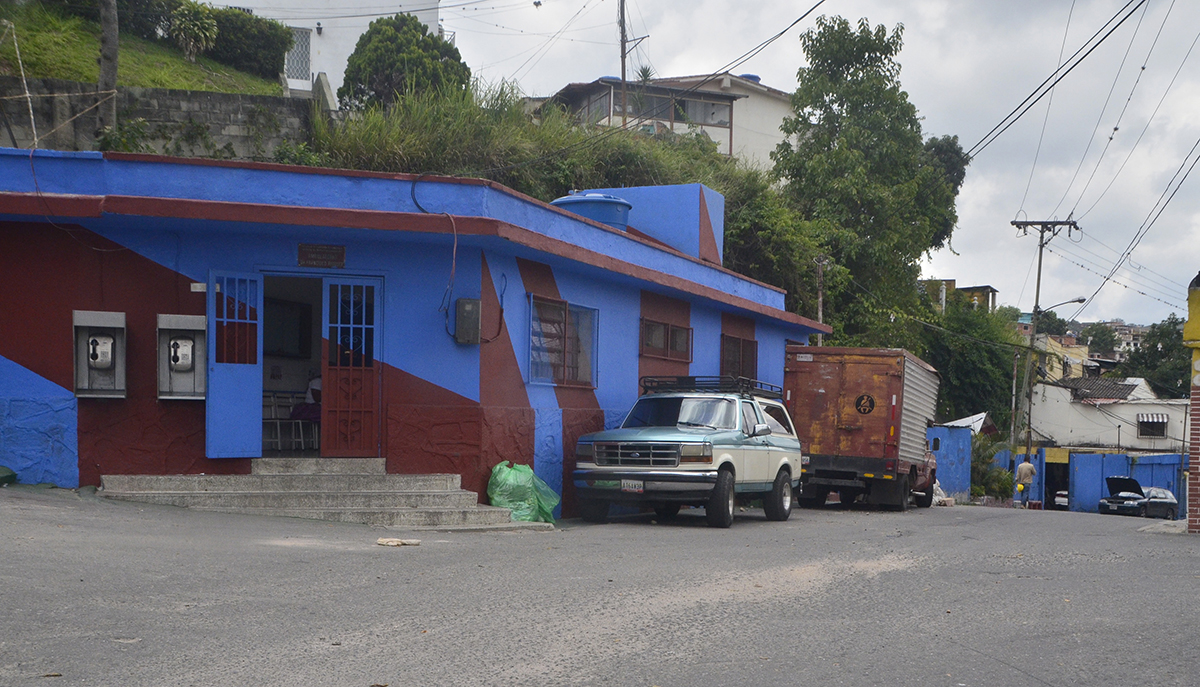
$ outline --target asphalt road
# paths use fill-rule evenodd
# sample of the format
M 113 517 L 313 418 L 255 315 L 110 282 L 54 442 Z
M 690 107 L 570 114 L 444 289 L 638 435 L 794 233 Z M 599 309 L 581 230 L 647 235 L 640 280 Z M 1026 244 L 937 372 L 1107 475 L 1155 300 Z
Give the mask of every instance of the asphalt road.
M 0 488 L 0 685 L 347 685 L 890 685 L 1200 685 L 1200 537 L 1139 531 L 1148 521 L 1114 516 L 965 507 L 891 512 L 829 508 L 795 512 L 787 523 L 767 522 L 759 511 L 741 512 L 730 530 L 709 530 L 696 510 L 665 524 L 640 515 L 599 526 L 565 520 L 555 532 L 415 533 L 304 520 L 239 516 L 118 502 L 66 490 Z M 419 537 L 420 547 L 376 546 L 378 537 Z

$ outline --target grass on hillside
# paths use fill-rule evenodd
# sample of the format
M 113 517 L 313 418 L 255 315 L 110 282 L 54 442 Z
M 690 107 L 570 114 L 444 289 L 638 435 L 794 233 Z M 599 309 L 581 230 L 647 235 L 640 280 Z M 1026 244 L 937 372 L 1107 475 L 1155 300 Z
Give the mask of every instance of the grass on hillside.
M 80 18 L 63 15 L 38 3 L 21 5 L 0 1 L 0 18 L 13 22 L 26 77 L 60 79 L 94 84 L 98 80 L 99 26 Z M 266 95 L 282 95 L 281 84 L 242 72 L 200 56 L 194 64 L 186 61 L 181 51 L 168 41 L 158 42 L 122 35 L 120 40 L 118 70 L 118 86 L 144 87 Z M 0 43 L 0 75 L 19 76 L 20 71 L 12 36 L 9 32 Z M 0 27 L 1 35 L 9 27 Z

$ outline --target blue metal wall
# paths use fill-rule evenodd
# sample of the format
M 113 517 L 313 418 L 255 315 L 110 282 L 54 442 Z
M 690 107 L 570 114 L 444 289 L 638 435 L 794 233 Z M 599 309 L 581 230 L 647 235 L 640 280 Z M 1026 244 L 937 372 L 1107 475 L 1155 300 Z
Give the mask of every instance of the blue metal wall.
M 962 427 L 939 427 L 927 429 L 927 438 L 931 447 L 936 444 L 937 448 L 932 450 L 937 460 L 937 477 L 942 489 L 948 494 L 969 494 L 971 483 L 971 455 L 973 434 L 970 428 Z
M 1169 489 L 1180 500 L 1179 517 L 1185 516 L 1186 507 L 1180 482 L 1182 470 L 1187 469 L 1187 457 L 1179 454 L 1171 454 L 1131 457 L 1125 454 L 1093 454 L 1071 453 L 1070 458 L 1070 510 L 1080 512 L 1097 512 L 1100 499 L 1109 495 L 1105 478 L 1111 476 L 1131 476 L 1144 487 L 1153 486 Z
M 1039 448 L 1031 457 L 1030 461 L 1036 471 L 1032 484 L 1029 501 L 1041 501 L 1045 504 L 1044 482 L 1045 468 L 1045 451 Z M 993 460 L 994 465 L 1008 471 L 1010 459 L 1014 455 L 1008 450 L 1002 450 L 996 454 Z M 1017 465 L 1024 461 L 1025 456 L 1023 452 L 1015 455 L 1014 471 Z M 1016 485 L 1014 479 L 1013 494 L 1014 500 L 1019 501 L 1021 497 L 1020 493 L 1016 491 Z

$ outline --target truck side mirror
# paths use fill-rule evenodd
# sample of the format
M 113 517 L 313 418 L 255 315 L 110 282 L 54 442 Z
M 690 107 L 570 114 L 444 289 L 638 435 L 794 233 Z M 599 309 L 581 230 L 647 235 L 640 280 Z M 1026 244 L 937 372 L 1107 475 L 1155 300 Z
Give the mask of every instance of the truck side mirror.
M 759 423 L 754 426 L 752 435 L 750 436 L 755 437 L 771 435 L 772 431 L 769 425 L 763 423 Z

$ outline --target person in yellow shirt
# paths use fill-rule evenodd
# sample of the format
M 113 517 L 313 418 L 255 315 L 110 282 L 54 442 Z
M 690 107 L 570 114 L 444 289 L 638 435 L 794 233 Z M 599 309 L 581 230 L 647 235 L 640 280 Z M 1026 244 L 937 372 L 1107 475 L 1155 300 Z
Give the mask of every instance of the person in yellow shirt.
M 1024 461 L 1017 467 L 1016 474 L 1016 483 L 1021 486 L 1020 491 L 1022 508 L 1028 508 L 1028 503 L 1032 485 L 1033 477 L 1037 474 L 1035 468 L 1030 462 L 1029 456 L 1025 456 Z

